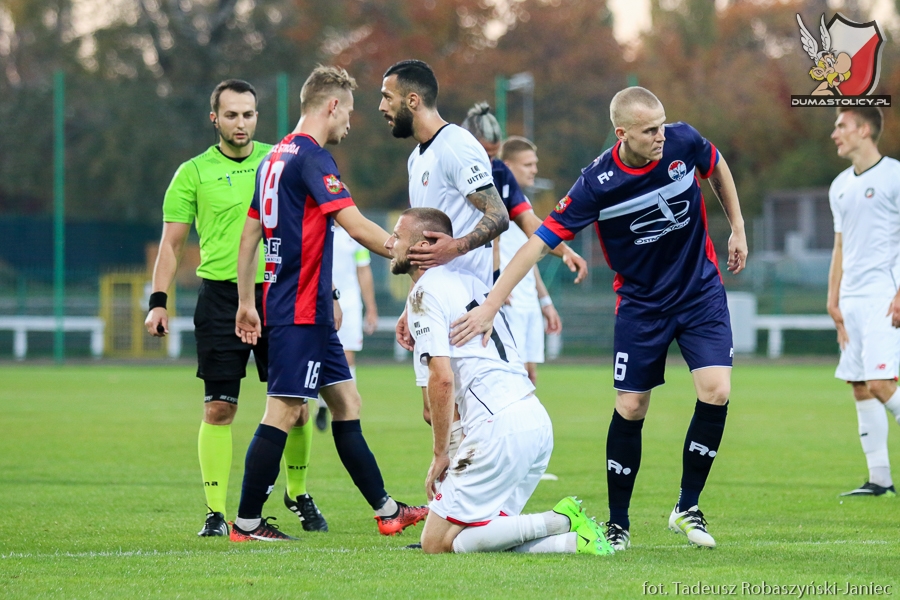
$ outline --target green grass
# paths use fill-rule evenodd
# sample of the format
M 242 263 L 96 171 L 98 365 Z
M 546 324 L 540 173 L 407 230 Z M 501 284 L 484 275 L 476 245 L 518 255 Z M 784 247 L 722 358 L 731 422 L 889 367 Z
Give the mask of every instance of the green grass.
M 378 536 L 370 511 L 339 464 L 330 435 L 316 434 L 309 488 L 332 527 L 329 534 L 303 534 L 301 543 L 275 547 L 196 538 L 205 511 L 196 454 L 196 435 L 201 413 L 202 384 L 186 366 L 2 366 L 0 376 L 0 598 L 120 598 L 629 598 L 642 596 L 645 582 L 665 585 L 670 596 L 679 595 L 674 582 L 720 584 L 762 584 L 837 583 L 840 593 L 847 582 L 892 585 L 892 594 L 900 593 L 900 499 L 838 499 L 836 494 L 863 482 L 866 474 L 849 388 L 832 377 L 834 365 L 780 365 L 758 362 L 736 368 L 727 432 L 701 503 L 719 546 L 714 552 L 690 549 L 683 538 L 666 531 L 666 519 L 677 497 L 683 438 L 695 401 L 684 365 L 669 366 L 668 384 L 656 391 L 644 431 L 643 460 L 631 513 L 634 548 L 612 557 L 542 556 L 512 554 L 427 556 L 400 548 L 417 540 L 420 527 L 394 539 Z M 550 469 L 560 480 L 541 482 L 527 509 L 545 511 L 564 495 L 578 494 L 589 513 L 605 519 L 605 440 L 613 399 L 609 366 L 544 366 L 540 371 L 539 394 L 554 421 L 556 447 Z M 408 366 L 360 366 L 359 375 L 364 402 L 363 428 L 394 497 L 410 502 L 424 502 L 423 484 L 430 457 L 430 431 L 421 419 L 421 401 Z M 229 487 L 230 519 L 238 504 L 244 451 L 262 413 L 264 387 L 246 382 L 235 427 L 235 463 Z M 301 533 L 299 522 L 281 505 L 281 483 L 266 508 L 289 533 Z M 894 424 L 893 461 L 900 464 Z

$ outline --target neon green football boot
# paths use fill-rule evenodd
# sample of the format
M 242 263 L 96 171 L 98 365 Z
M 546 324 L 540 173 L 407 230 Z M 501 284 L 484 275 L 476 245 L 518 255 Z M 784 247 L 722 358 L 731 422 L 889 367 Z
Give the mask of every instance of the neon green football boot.
M 574 495 L 560 500 L 552 510 L 556 513 L 567 517 L 570 522 L 570 531 L 578 534 L 577 547 L 577 553 L 582 554 L 604 555 L 613 554 L 614 550 L 607 541 L 601 526 L 593 519 L 589 519 L 581 506 L 581 502 Z

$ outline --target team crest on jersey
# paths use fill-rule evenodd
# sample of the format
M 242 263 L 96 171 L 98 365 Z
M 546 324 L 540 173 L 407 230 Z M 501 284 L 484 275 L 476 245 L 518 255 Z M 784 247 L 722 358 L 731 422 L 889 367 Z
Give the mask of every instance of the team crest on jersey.
M 684 162 L 680 160 L 676 160 L 669 164 L 668 173 L 671 179 L 675 181 L 680 181 L 686 175 L 687 171 L 686 166 Z
M 422 176 L 421 182 L 422 181 L 422 186 L 427 186 L 429 181 L 429 175 L 430 175 L 429 171 L 425 171 Z
M 332 194 L 337 194 L 341 192 L 344 188 L 342 182 L 338 179 L 336 175 L 330 174 L 323 177 L 324 184 L 328 192 Z
M 868 188 L 865 192 L 865 197 L 867 198 L 871 198 L 873 197 L 875 192 L 873 188 Z
M 562 214 L 567 208 L 571 202 L 571 197 L 567 196 L 560 200 L 554 209 L 556 213 Z

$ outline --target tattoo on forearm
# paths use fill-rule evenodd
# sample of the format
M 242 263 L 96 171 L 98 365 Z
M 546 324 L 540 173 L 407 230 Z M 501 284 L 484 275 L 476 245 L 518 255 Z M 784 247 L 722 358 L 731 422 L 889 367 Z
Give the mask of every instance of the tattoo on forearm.
M 723 188 L 723 184 L 720 178 L 712 177 L 714 178 L 710 178 L 710 184 L 717 197 L 721 199 L 721 196 Z
M 472 232 L 461 238 L 458 248 L 461 255 L 473 249 L 484 245 L 495 238 L 508 229 L 509 221 L 509 215 L 495 187 L 491 187 L 471 194 L 466 199 L 485 214 Z

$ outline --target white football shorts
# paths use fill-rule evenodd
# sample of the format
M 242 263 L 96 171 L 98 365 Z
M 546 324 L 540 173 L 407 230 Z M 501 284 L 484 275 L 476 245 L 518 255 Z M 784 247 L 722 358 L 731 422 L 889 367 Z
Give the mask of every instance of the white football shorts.
M 545 333 L 544 318 L 539 305 L 536 301 L 533 306 L 518 308 L 514 305 L 504 307 L 503 311 L 516 344 L 517 351 L 523 363 L 545 363 Z
M 898 374 L 898 361 L 900 361 L 900 330 L 891 326 L 891 318 L 886 314 L 892 298 L 842 298 L 839 303 L 849 341 L 846 347 L 841 352 L 840 361 L 835 373 L 835 378 L 856 382 L 876 380 L 896 379 Z
M 341 328 L 338 331 L 338 336 L 342 345 L 344 350 L 357 352 L 362 350 L 363 344 L 363 311 L 362 306 L 351 306 L 345 309 L 343 305 L 341 306 L 343 316 Z
M 500 515 L 519 515 L 548 467 L 553 447 L 552 424 L 546 411 L 537 398 L 533 395 L 509 406 L 495 415 L 476 424 L 465 437 L 451 462 L 449 471 L 433 501 L 428 505 L 431 511 L 452 523 L 468 526 L 484 525 Z

